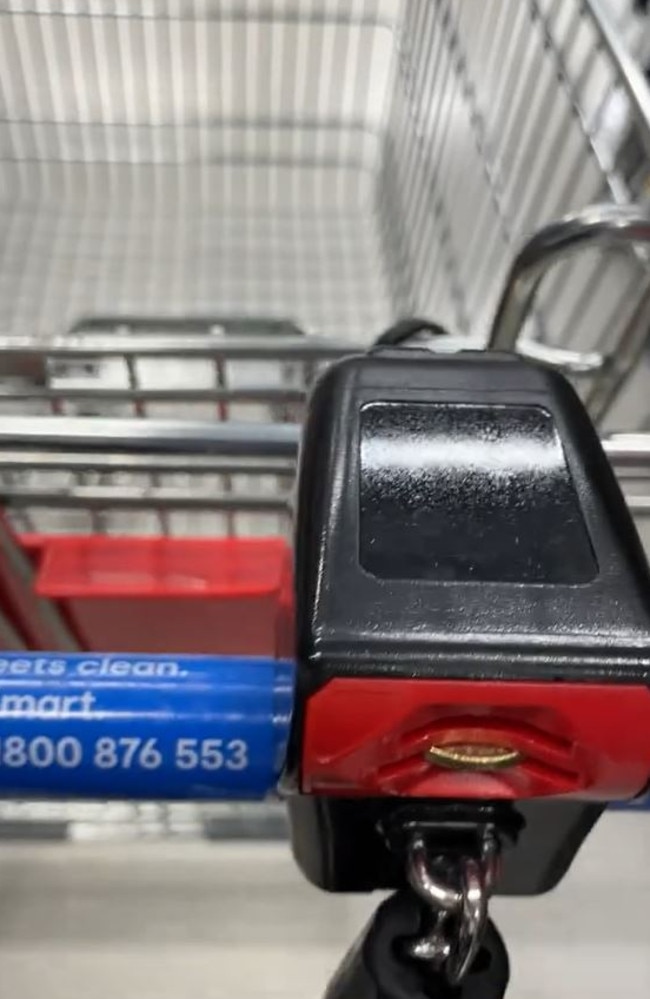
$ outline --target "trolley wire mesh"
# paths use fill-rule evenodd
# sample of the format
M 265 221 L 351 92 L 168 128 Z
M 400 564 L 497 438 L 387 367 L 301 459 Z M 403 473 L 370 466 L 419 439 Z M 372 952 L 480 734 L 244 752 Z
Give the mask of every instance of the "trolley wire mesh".
M 484 334 L 509 259 L 521 238 L 555 215 L 607 196 L 621 201 L 637 194 L 646 177 L 631 176 L 619 156 L 622 140 L 608 129 L 607 109 L 625 83 L 588 3 L 535 0 L 480 4 L 472 0 L 345 0 L 220 4 L 214 0 L 127 2 L 10 2 L 0 12 L 4 251 L 3 328 L 40 336 L 67 328 L 83 315 L 214 312 L 294 318 L 308 332 L 343 335 L 362 341 L 401 314 L 433 314 L 459 334 Z M 558 293 L 552 297 L 564 322 L 549 324 L 549 335 L 563 342 L 583 336 Z M 564 277 L 575 301 L 592 298 L 603 282 L 591 269 L 582 282 Z M 624 124 L 647 150 L 647 133 L 631 112 Z
M 620 48 L 597 0 L 438 0 L 110 0 L 3 0 L 0 11 L 0 413 L 103 418 L 298 421 L 305 392 L 322 364 L 347 348 L 364 345 L 401 315 L 429 315 L 471 344 L 484 344 L 507 268 L 521 240 L 551 218 L 594 201 L 626 202 L 645 197 L 649 140 L 647 91 L 641 73 Z M 92 467 L 91 455 L 83 468 L 6 467 L 2 473 L 6 501 L 20 508 L 19 527 L 42 530 L 219 534 L 276 529 L 281 521 L 250 516 L 250 497 L 271 503 L 286 492 L 280 478 L 235 470 L 147 469 Z M 525 334 L 550 345 L 608 353 L 647 320 L 648 284 L 643 252 L 590 251 L 551 274 Z M 646 393 L 633 386 L 610 407 L 608 427 L 637 430 L 648 420 Z M 223 353 L 225 343 L 252 330 L 265 341 L 257 357 Z M 300 329 L 313 356 L 280 357 L 280 337 Z M 229 511 L 187 512 L 210 493 L 222 498 Z M 334 346 L 329 357 L 315 346 L 323 339 Z

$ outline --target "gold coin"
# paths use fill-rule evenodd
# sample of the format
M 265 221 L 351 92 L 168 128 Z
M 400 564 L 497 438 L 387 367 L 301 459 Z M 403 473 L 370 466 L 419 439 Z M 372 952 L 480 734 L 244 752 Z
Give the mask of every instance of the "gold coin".
M 436 765 L 450 769 L 458 769 L 476 771 L 485 771 L 503 769 L 516 765 L 521 759 L 521 754 L 516 750 L 510 747 L 485 744 L 460 743 L 456 744 L 431 745 L 426 752 L 426 758 Z

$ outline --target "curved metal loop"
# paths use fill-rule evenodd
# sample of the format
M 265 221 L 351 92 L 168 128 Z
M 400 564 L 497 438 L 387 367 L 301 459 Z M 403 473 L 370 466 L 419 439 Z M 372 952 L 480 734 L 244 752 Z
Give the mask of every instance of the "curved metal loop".
M 532 236 L 519 252 L 512 264 L 492 326 L 487 345 L 489 349 L 514 350 L 520 333 L 533 306 L 540 282 L 554 264 L 581 249 L 592 247 L 627 247 L 631 245 L 650 243 L 650 216 L 639 206 L 620 206 L 604 204 L 592 206 L 551 223 Z M 593 369 L 598 357 L 591 351 L 581 356 L 572 352 L 572 366 Z M 566 360 L 565 351 L 546 346 L 544 351 L 546 360 L 559 366 Z
M 581 352 L 554 346 L 531 340 L 522 342 L 518 346 L 518 352 L 524 357 L 557 367 L 574 376 L 584 376 L 592 375 L 600 370 L 604 366 L 605 358 L 601 352 L 595 351 L 587 351 Z
M 407 875 L 411 886 L 418 896 L 431 907 L 434 919 L 431 931 L 409 944 L 408 951 L 411 957 L 430 961 L 437 970 L 443 970 L 449 984 L 453 986 L 459 984 L 469 971 L 479 951 L 488 920 L 488 901 L 496 879 L 498 863 L 498 843 L 492 832 L 486 830 L 478 856 L 463 856 L 454 861 L 449 858 L 429 856 L 424 837 L 418 834 L 412 839 L 408 855 Z
M 465 857 L 461 866 L 461 883 L 462 905 L 456 936 L 445 966 L 446 977 L 451 985 L 458 985 L 469 972 L 479 952 L 488 922 L 488 902 L 497 878 L 499 855 L 498 843 L 495 836 L 490 832 L 485 832 L 480 859 Z
M 485 873 L 481 864 L 473 858 L 467 858 L 462 866 L 461 879 L 462 907 L 458 922 L 458 926 L 445 967 L 446 978 L 451 985 L 458 985 L 469 971 L 479 951 L 488 919 L 488 896 Z
M 462 893 L 452 886 L 442 881 L 433 870 L 425 841 L 420 834 L 413 838 L 408 856 L 407 875 L 411 886 L 421 899 L 429 904 L 434 910 L 449 913 L 458 913 L 462 903 Z

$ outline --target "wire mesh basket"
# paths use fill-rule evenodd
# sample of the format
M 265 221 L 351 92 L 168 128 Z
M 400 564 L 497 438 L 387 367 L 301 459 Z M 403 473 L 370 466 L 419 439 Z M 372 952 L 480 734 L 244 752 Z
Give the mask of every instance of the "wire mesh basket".
M 625 51 L 598 0 L 55 0 L 2 0 L 0 14 L 0 487 L 8 521 L 0 523 L 0 547 L 44 636 L 69 649 L 80 644 L 67 619 L 42 592 L 28 603 L 44 536 L 126 534 L 161 538 L 286 535 L 297 440 L 305 393 L 324 365 L 371 340 L 403 316 L 425 316 L 450 330 L 438 347 L 485 347 L 494 341 L 493 321 L 512 260 L 524 240 L 555 218 L 603 201 L 621 207 L 646 200 L 650 175 L 650 99 L 642 72 Z M 546 261 L 544 284 L 518 335 L 519 348 L 542 356 L 572 375 L 602 430 L 642 431 L 648 422 L 646 333 L 650 319 L 650 288 L 645 250 L 634 238 L 616 247 L 586 240 L 582 253 Z M 610 454 L 622 467 L 635 513 L 645 515 L 648 447 L 644 436 L 609 441 Z M 11 620 L 0 621 L 6 647 L 21 646 Z
M 621 129 L 646 148 L 646 127 L 630 95 L 632 81 L 609 44 L 596 2 L 546 0 L 477 4 L 468 0 L 240 0 L 52 0 L 6 0 L 1 9 L 3 250 L 1 318 L 4 330 L 43 339 L 89 316 L 228 314 L 292 319 L 307 332 L 363 339 L 401 314 L 433 314 L 459 334 L 484 336 L 510 259 L 521 238 L 560 213 L 606 197 L 622 202 L 642 191 L 646 172 L 621 160 Z M 549 325 L 548 336 L 560 342 L 585 336 L 570 311 L 585 312 L 584 287 L 574 285 L 571 301 L 552 296 L 563 321 Z M 628 94 L 628 113 L 615 123 L 610 114 L 618 91 Z M 590 283 L 586 303 L 599 318 L 596 282 Z
M 0 11 L 0 209 L 3 238 L 0 255 L 0 327 L 3 337 L 1 413 L 219 420 L 299 419 L 301 398 L 319 365 L 277 360 L 277 338 L 303 330 L 310 349 L 316 338 L 344 350 L 364 344 L 401 315 L 430 315 L 469 344 L 484 345 L 509 264 L 522 239 L 558 215 L 598 200 L 622 204 L 645 197 L 649 136 L 645 80 L 619 45 L 596 0 L 508 0 L 492 5 L 463 0 L 250 0 L 225 3 L 215 0 L 7 0 Z M 11 468 L 4 473 L 8 499 L 23 510 L 22 529 L 205 533 L 255 530 L 250 517 L 160 515 L 189 484 L 193 469 L 133 472 L 112 470 Z M 613 353 L 636 330 L 636 344 L 626 368 L 645 367 L 639 332 L 647 321 L 647 280 L 643 252 L 589 249 L 553 270 L 523 336 L 568 350 Z M 618 429 L 640 429 L 648 417 L 643 391 L 609 394 L 599 413 Z M 264 340 L 254 356 L 216 354 L 234 332 Z M 232 473 L 211 479 L 201 470 L 202 491 L 234 491 L 246 482 Z M 135 517 L 136 497 L 150 495 L 155 516 Z M 262 534 L 279 526 L 267 517 L 256 528 Z M 41 505 L 29 517 L 28 491 Z M 115 510 L 121 492 L 128 516 Z

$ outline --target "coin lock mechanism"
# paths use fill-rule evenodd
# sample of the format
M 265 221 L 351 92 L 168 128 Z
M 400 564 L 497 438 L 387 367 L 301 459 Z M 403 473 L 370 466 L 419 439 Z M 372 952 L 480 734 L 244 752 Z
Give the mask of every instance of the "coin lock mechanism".
M 313 882 L 337 891 L 399 886 L 403 876 L 381 834 L 400 810 L 444 815 L 455 809 L 497 807 L 519 818 L 518 846 L 504 860 L 503 891 L 541 892 L 559 880 L 605 802 L 635 798 L 650 779 L 650 578 L 637 533 L 597 435 L 576 393 L 558 373 L 513 356 L 470 352 L 446 356 L 404 347 L 349 358 L 328 370 L 312 394 L 302 445 L 296 530 L 297 698 L 287 782 L 295 792 L 289 803 L 294 851 L 302 869 Z

